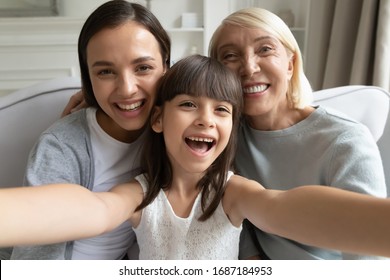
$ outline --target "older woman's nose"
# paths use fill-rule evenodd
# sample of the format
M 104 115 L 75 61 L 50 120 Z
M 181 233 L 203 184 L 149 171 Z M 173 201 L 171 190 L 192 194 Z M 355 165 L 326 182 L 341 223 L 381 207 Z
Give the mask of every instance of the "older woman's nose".
M 255 73 L 260 72 L 261 69 L 259 63 L 259 59 L 254 55 L 250 55 L 243 59 L 242 59 L 241 63 L 240 74 L 241 76 L 250 77 Z

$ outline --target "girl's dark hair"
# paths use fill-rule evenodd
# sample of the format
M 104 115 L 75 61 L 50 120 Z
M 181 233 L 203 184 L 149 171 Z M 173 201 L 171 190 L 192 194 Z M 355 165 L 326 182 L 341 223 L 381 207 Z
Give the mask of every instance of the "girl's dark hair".
M 164 103 L 171 100 L 178 95 L 182 94 L 186 94 L 194 96 L 205 96 L 217 100 L 229 102 L 233 107 L 233 126 L 231 136 L 225 149 L 206 171 L 202 179 L 198 182 L 197 187 L 202 191 L 202 198 L 201 202 L 203 213 L 199 219 L 203 221 L 209 218 L 213 214 L 221 200 L 225 190 L 228 171 L 231 169 L 237 141 L 237 131 L 243 103 L 241 85 L 237 76 L 226 67 L 215 59 L 199 55 L 193 55 L 176 62 L 160 81 L 155 106 L 161 106 L 163 111 Z M 154 200 L 161 189 L 167 189 L 171 186 L 172 180 L 172 168 L 167 155 L 164 139 L 162 133 L 155 133 L 149 126 L 149 134 L 145 143 L 143 152 L 142 163 L 145 169 L 149 184 L 149 188 L 142 203 L 138 206 L 137 210 L 144 208 Z
M 113 0 L 105 3 L 98 7 L 87 19 L 82 28 L 78 42 L 78 52 L 81 76 L 83 91 L 85 99 L 89 106 L 99 107 L 93 92 L 91 80 L 89 74 L 87 62 L 87 46 L 91 38 L 100 31 L 106 28 L 115 28 L 129 21 L 134 21 L 144 26 L 156 39 L 159 45 L 162 58 L 167 68 L 169 68 L 171 43 L 170 39 L 167 33 L 161 25 L 157 18 L 145 7 L 139 4 L 132 3 L 122 0 Z

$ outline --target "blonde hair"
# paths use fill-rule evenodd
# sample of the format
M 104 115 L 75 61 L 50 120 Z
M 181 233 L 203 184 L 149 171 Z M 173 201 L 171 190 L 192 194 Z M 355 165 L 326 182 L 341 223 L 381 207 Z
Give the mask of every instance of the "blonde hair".
M 303 69 L 303 61 L 301 52 L 298 44 L 294 36 L 288 26 L 276 15 L 267 10 L 260 8 L 253 7 L 249 8 L 245 8 L 231 14 L 224 19 L 221 24 L 214 33 L 210 41 L 209 48 L 209 55 L 214 58 L 218 59 L 218 42 L 221 35 L 222 28 L 228 25 L 238 26 L 244 28 L 257 29 L 261 29 L 271 34 L 283 44 L 286 49 L 293 57 L 293 73 L 287 91 L 287 98 L 291 107 L 294 108 L 303 108 L 312 102 L 312 89 Z

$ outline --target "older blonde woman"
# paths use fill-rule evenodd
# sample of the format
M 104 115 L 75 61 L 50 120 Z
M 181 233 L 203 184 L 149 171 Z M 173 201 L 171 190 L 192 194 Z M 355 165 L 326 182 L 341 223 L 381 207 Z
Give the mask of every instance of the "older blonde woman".
M 304 73 L 301 53 L 298 45 L 288 26 L 278 17 L 269 11 L 259 8 L 247 8 L 229 15 L 215 32 L 210 43 L 210 55 L 220 61 L 239 75 L 241 80 L 244 102 L 244 118 L 242 123 L 235 165 L 241 175 L 259 182 L 269 189 L 287 190 L 300 185 L 313 184 L 325 185 L 386 198 L 386 189 L 383 169 L 379 151 L 375 142 L 367 128 L 361 124 L 338 113 L 322 107 L 314 107 L 310 105 L 312 90 Z M 338 251 L 325 250 L 266 233 L 248 223 L 243 232 L 241 246 L 241 257 L 246 258 L 259 254 L 266 258 L 275 259 L 346 259 L 367 257 L 348 254 Z

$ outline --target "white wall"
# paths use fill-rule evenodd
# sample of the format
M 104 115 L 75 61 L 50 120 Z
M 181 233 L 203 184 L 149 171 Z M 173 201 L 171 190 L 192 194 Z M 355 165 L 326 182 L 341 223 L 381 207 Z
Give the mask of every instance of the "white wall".
M 77 54 L 77 39 L 82 26 L 85 20 L 90 13 L 107 0 L 58 0 L 59 16 L 53 17 L 0 18 L 0 79 L 0 95 L 5 94 L 32 84 L 60 76 L 79 76 L 79 70 Z M 152 11 L 160 21 L 171 37 L 172 41 L 172 60 L 174 61 L 194 51 L 201 54 L 207 55 L 209 41 L 215 29 L 226 16 L 237 9 L 252 5 L 272 9 L 276 13 L 283 8 L 288 8 L 294 11 L 296 20 L 296 26 L 293 31 L 300 38 L 300 45 L 305 46 L 307 26 L 304 25 L 310 0 L 274 0 L 271 7 L 267 0 L 128 0 L 150 7 Z M 181 18 L 184 13 L 196 13 L 202 16 L 203 22 L 200 26 L 192 28 L 181 28 Z M 24 5 L 38 4 L 48 0 L 0 0 Z M 305 15 L 300 15 L 295 9 L 300 11 Z
M 108 1 L 106 0 L 58 0 L 59 15 L 62 16 L 70 17 L 83 18 L 87 18 L 91 12 L 97 8 L 97 7 L 106 2 Z

